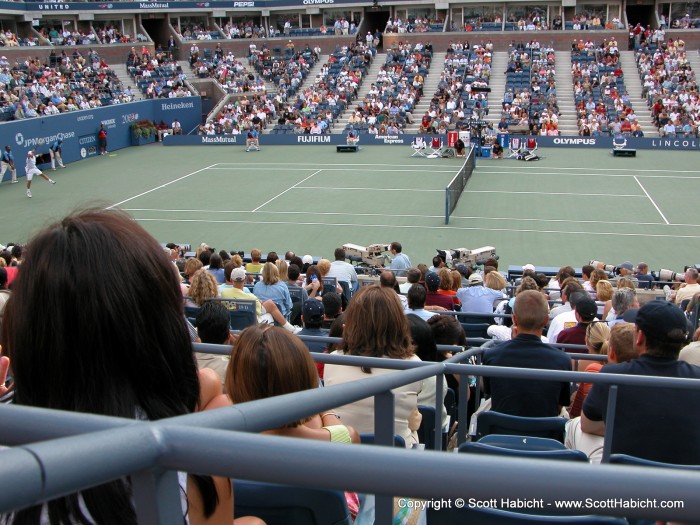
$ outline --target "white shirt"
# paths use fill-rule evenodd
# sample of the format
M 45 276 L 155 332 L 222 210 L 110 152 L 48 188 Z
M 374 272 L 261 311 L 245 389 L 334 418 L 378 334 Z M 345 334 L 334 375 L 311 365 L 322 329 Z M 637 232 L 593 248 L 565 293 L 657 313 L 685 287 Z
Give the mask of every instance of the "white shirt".
M 330 269 L 328 273 L 328 277 L 335 277 L 340 282 L 347 282 L 352 288 L 352 284 L 358 282 L 358 277 L 353 265 L 344 261 L 332 261 Z
M 557 316 L 551 321 L 549 329 L 547 333 L 547 337 L 550 341 L 556 343 L 559 333 L 565 329 L 575 326 L 577 323 L 574 310 L 565 312 Z

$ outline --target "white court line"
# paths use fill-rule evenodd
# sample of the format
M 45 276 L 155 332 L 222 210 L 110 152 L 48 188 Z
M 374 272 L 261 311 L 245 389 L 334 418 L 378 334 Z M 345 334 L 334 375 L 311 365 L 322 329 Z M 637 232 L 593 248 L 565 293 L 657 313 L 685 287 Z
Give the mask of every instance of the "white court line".
M 652 226 L 665 225 L 660 222 L 593 220 L 549 219 L 509 217 L 464 216 L 452 215 L 451 219 L 499 221 L 537 222 L 548 223 L 604 224 L 627 225 L 643 226 L 647 225 Z M 442 219 L 445 215 L 399 214 L 363 213 L 347 212 L 326 212 L 304 211 L 265 211 L 260 213 L 270 214 L 293 215 L 336 216 L 370 217 L 389 218 L 395 217 L 399 218 Z M 141 208 L 125 208 L 124 210 L 130 212 L 186 213 L 194 213 L 201 214 L 202 209 L 163 209 Z M 250 210 L 214 210 L 208 209 L 207 213 L 234 214 L 249 214 Z M 697 227 L 696 224 L 673 223 L 668 226 L 679 227 Z
M 664 215 L 659 207 L 651 197 L 647 191 L 641 183 L 636 176 L 634 178 L 637 183 L 644 192 L 650 201 L 659 213 L 668 226 L 669 222 Z
M 645 169 L 623 168 L 600 168 L 578 167 L 552 167 L 549 169 L 566 170 L 575 170 L 598 171 L 620 171 L 643 172 L 675 173 L 700 173 L 698 170 L 677 170 L 655 169 Z M 479 164 L 477 169 L 504 169 L 504 166 L 490 166 Z M 543 168 L 534 166 L 518 166 L 517 170 L 525 169 L 532 170 L 538 170 Z
M 634 194 L 618 194 L 596 193 L 586 193 L 564 192 L 546 192 L 524 191 L 487 190 L 466 190 L 467 193 L 487 193 L 510 194 L 524 194 L 543 195 L 576 196 L 594 196 L 617 197 L 639 197 L 644 198 L 644 195 Z
M 446 189 L 426 189 L 404 188 L 387 188 L 365 187 L 335 187 L 313 186 L 301 186 L 294 188 L 297 189 L 331 190 L 350 190 L 373 191 L 397 191 L 420 192 L 437 192 L 444 193 Z
M 415 168 L 421 164 L 417 164 L 402 165 L 390 163 L 327 163 L 326 166 L 348 166 L 352 167 L 359 166 L 363 167 L 376 166 L 401 167 Z M 225 166 L 229 165 L 234 166 L 249 166 L 247 165 L 256 166 L 289 166 L 291 163 L 274 163 L 270 162 L 240 163 L 217 163 L 216 166 Z M 316 167 L 319 162 L 295 162 L 290 165 L 299 166 L 310 165 Z M 457 170 L 461 169 L 462 165 L 454 165 Z
M 681 238 L 688 239 L 700 239 L 700 235 L 678 235 L 652 234 L 644 232 L 636 233 L 604 232 L 577 231 L 544 230 L 522 229 L 463 227 L 451 225 L 436 226 L 406 225 L 368 224 L 312 222 L 294 222 L 294 226 L 304 226 L 349 227 L 353 228 L 372 227 L 386 229 L 391 228 L 406 229 L 449 230 L 504 232 L 530 233 L 576 235 L 613 236 L 634 237 Z M 236 220 L 212 220 L 190 219 L 144 219 L 136 218 L 137 221 L 148 222 L 193 223 L 225 224 L 280 225 L 288 225 L 293 223 L 286 221 Z
M 455 174 L 455 170 L 438 170 L 394 169 L 378 169 L 372 170 L 373 173 L 382 172 L 407 172 L 430 173 L 440 173 Z M 229 171 L 234 170 L 245 170 L 246 172 L 256 170 L 270 171 L 272 168 L 249 167 L 243 168 L 239 167 L 223 168 L 210 168 L 213 170 L 225 170 Z M 366 171 L 362 170 L 349 168 L 330 168 L 324 167 L 322 171 Z M 308 171 L 313 168 L 285 168 L 284 171 Z
M 540 175 L 548 176 L 567 177 L 579 178 L 584 177 L 622 178 L 629 178 L 635 176 L 633 173 L 627 174 L 597 173 L 562 173 L 554 171 L 549 172 L 540 171 L 536 173 L 528 173 L 527 176 Z M 653 178 L 676 179 L 689 179 L 691 180 L 700 178 L 700 176 L 661 175 L 637 175 L 641 178 Z M 515 176 L 519 175 L 517 170 L 511 171 L 491 171 L 479 173 L 480 166 L 473 173 L 486 176 L 497 175 L 504 175 Z M 632 170 L 636 173 L 636 170 Z M 656 170 L 648 170 L 652 171 Z M 680 172 L 672 172 L 676 173 Z
M 251 211 L 256 212 L 261 208 L 289 191 L 295 188 L 300 184 L 311 178 L 317 174 L 322 172 L 324 170 L 320 169 L 315 172 L 297 183 L 297 184 L 288 188 L 274 197 L 270 199 L 256 208 Z
M 214 164 L 209 166 L 193 172 L 186 175 L 173 180 L 159 186 L 146 191 L 134 196 L 112 205 L 105 209 L 111 209 L 125 203 L 152 192 L 163 188 L 169 185 L 187 178 L 191 176 L 216 166 L 218 164 Z

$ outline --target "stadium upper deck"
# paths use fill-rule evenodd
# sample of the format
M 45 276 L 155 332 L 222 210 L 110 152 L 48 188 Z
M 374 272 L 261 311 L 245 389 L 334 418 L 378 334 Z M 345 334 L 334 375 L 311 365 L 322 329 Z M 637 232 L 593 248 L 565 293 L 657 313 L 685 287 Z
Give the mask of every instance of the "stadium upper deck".
M 681 32 L 686 43 L 693 46 L 700 42 L 700 34 L 692 29 L 700 24 L 700 3 L 682 2 L 655 3 L 651 0 L 641 0 L 632 5 L 621 0 L 581 1 L 572 6 L 566 1 L 543 1 L 535 4 L 518 1 L 499 3 L 430 3 L 408 0 L 375 0 L 372 5 L 354 0 L 226 0 L 202 2 L 165 0 L 161 1 L 87 2 L 20 2 L 0 1 L 0 30 L 17 36 L 7 42 L 21 46 L 60 45 L 62 35 L 65 31 L 80 35 L 75 45 L 104 43 L 103 28 L 111 28 L 121 37 L 113 41 L 122 43 L 145 42 L 163 45 L 172 37 L 178 48 L 193 39 L 204 43 L 231 42 L 245 48 L 247 39 L 292 38 L 316 38 L 329 41 L 329 50 L 334 49 L 337 37 L 354 38 L 378 31 L 383 33 L 387 43 L 405 39 L 423 38 L 440 47 L 454 39 L 482 39 L 486 31 L 498 50 L 503 50 L 514 38 L 521 39 L 535 33 L 540 40 L 550 40 L 556 49 L 566 49 L 572 38 L 590 30 L 599 41 L 607 32 L 615 32 L 619 41 L 625 41 L 628 25 L 634 28 L 639 24 L 647 28 L 667 27 L 670 37 L 677 31 Z

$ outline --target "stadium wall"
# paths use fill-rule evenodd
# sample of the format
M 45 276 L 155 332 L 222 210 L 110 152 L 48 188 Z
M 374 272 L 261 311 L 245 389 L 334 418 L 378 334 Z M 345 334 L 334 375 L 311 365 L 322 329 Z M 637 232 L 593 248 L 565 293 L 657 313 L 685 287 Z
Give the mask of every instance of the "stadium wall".
M 201 100 L 198 96 L 184 98 L 151 100 L 105 107 L 92 110 L 71 112 L 58 115 L 10 122 L 0 125 L 4 141 L 2 145 L 10 145 L 14 155 L 19 175 L 23 175 L 24 160 L 28 151 L 35 147 L 38 154 L 48 153 L 50 145 L 58 138 L 63 139 L 62 155 L 65 162 L 73 162 L 98 154 L 97 132 L 104 123 L 108 136 L 108 150 L 113 151 L 131 146 L 130 124 L 138 120 L 163 121 L 170 123 L 177 116 L 184 130 L 191 130 L 199 124 L 201 117 Z
M 275 134 L 260 136 L 261 148 L 270 145 L 341 145 L 346 144 L 346 137 L 342 134 L 319 135 Z M 624 148 L 631 149 L 700 150 L 700 138 L 637 138 L 627 137 Z M 237 145 L 245 145 L 245 135 L 187 135 L 183 136 L 167 136 L 162 143 L 166 146 L 199 145 L 214 145 L 218 146 Z M 612 137 L 536 137 L 539 147 L 607 148 L 612 150 L 614 141 Z M 362 134 L 360 138 L 360 146 L 379 145 L 387 145 L 410 146 L 415 137 L 420 136 L 411 134 L 392 135 L 372 135 Z M 519 135 L 521 141 L 528 139 Z M 622 144 L 618 138 L 618 146 Z M 424 138 L 431 136 L 419 135 Z

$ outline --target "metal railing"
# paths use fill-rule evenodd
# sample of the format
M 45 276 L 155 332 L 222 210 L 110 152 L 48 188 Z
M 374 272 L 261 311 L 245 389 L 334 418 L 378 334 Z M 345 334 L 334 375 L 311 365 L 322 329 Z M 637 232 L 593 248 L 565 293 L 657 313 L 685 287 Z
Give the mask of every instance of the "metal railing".
M 582 496 L 596 502 L 648 499 L 683 501 L 683 505 L 670 508 L 587 506 L 584 513 L 683 521 L 700 521 L 700 474 L 696 472 L 637 467 L 556 463 L 525 459 L 442 454 L 430 451 L 395 450 L 382 446 L 351 446 L 256 434 L 299 419 L 374 395 L 376 444 L 392 444 L 394 431 L 394 401 L 391 389 L 443 373 L 553 381 L 602 383 L 611 385 L 606 426 L 604 462 L 609 455 L 618 385 L 670 388 L 700 389 L 700 380 L 583 373 L 457 364 L 461 360 L 480 352 L 479 348 L 455 355 L 441 364 L 321 354 L 312 354 L 319 362 L 401 369 L 400 373 L 377 376 L 349 383 L 276 397 L 209 411 L 150 422 L 8 405 L 0 405 L 0 443 L 15 447 L 1 452 L 0 477 L 13 480 L 0 490 L 0 514 L 89 488 L 131 474 L 136 512 L 140 523 L 170 524 L 181 520 L 176 471 L 197 473 L 309 487 L 356 491 L 377 494 L 376 523 L 391 524 L 394 496 L 486 500 L 495 496 L 526 499 L 567 500 Z M 459 437 L 466 437 L 466 381 L 460 381 Z M 212 352 L 216 345 L 195 346 L 198 351 Z M 436 400 L 442 400 L 440 380 Z M 436 416 L 436 434 L 441 428 Z M 573 513 L 552 507 L 553 511 Z

